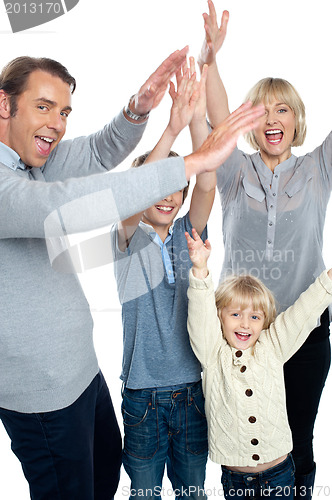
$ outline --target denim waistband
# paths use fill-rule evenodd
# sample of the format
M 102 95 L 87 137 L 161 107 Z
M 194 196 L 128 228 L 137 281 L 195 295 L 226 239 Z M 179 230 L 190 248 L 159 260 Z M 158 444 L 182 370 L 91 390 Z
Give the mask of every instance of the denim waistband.
M 201 380 L 193 383 L 187 384 L 182 384 L 178 386 L 174 386 L 170 388 L 166 387 L 155 388 L 137 389 L 130 389 L 126 387 L 123 388 L 123 394 L 124 394 L 132 399 L 148 400 L 159 402 L 181 401 L 187 398 L 190 399 L 191 397 L 202 393 L 202 385 Z
M 287 467 L 295 467 L 292 455 L 289 453 L 286 459 L 278 464 L 263 471 L 250 473 L 251 472 L 241 472 L 233 471 L 229 470 L 226 466 L 221 466 L 223 472 L 236 477 L 240 477 L 244 480 L 251 480 L 258 479 L 260 480 L 269 479 Z

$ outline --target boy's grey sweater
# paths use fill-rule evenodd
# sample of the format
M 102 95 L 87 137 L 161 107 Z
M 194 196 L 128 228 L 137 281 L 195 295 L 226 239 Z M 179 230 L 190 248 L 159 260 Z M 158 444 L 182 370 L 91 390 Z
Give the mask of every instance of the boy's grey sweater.
M 113 121 L 97 134 L 60 143 L 42 169 L 28 169 L 20 162 L 16 153 L 0 144 L 0 399 L 0 407 L 25 413 L 53 411 L 70 405 L 80 396 L 99 371 L 92 338 L 93 324 L 88 304 L 76 276 L 55 271 L 51 265 L 46 245 L 44 221 L 51 214 L 58 214 L 69 231 L 84 231 L 123 219 L 151 205 L 165 196 L 186 186 L 183 158 L 173 158 L 144 167 L 108 175 L 105 171 L 114 168 L 135 148 L 144 130 L 144 125 L 130 124 L 121 112 Z M 61 232 L 56 224 L 47 224 L 47 237 L 57 237 Z

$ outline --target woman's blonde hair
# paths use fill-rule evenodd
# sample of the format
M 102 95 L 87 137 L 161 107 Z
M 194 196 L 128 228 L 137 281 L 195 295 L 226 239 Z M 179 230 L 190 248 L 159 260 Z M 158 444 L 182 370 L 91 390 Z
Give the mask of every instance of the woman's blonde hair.
M 306 126 L 305 107 L 303 101 L 294 87 L 286 80 L 279 78 L 273 78 L 270 77 L 260 80 L 248 93 L 245 100 L 250 101 L 255 105 L 262 103 L 267 105 L 274 97 L 291 108 L 294 113 L 296 122 L 295 127 L 295 132 L 292 146 L 300 146 L 304 143 L 307 128 Z M 247 141 L 255 150 L 259 150 L 259 146 L 255 138 L 254 131 L 251 131 L 244 136 Z
M 252 301 L 253 309 L 263 311 L 265 318 L 263 328 L 265 329 L 269 327 L 276 317 L 276 309 L 274 296 L 270 290 L 257 278 L 250 275 L 242 275 L 238 276 L 230 275 L 219 285 L 215 293 L 216 306 L 218 311 L 219 318 L 221 319 L 221 312 L 222 308 L 226 307 L 234 300 L 240 307 L 241 309 L 245 309 Z

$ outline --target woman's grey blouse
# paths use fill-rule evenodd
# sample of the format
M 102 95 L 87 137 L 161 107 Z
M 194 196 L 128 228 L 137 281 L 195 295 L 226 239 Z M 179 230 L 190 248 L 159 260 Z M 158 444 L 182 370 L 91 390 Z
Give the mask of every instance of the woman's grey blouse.
M 250 155 L 236 149 L 230 157 L 218 170 L 218 186 L 223 212 L 223 235 L 225 254 L 221 277 L 231 273 L 240 274 L 249 273 L 261 279 L 273 292 L 279 305 L 280 311 L 291 305 L 325 268 L 322 255 L 323 233 L 326 210 L 330 195 L 332 180 L 332 131 L 323 143 L 311 153 L 301 157 L 292 156 L 277 166 L 273 172 L 264 164 L 259 153 Z

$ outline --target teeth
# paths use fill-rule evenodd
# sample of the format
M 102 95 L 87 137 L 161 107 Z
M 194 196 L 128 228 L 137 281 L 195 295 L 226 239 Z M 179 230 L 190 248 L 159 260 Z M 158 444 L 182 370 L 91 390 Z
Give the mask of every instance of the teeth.
M 278 129 L 274 129 L 276 130 L 269 130 L 264 133 L 267 135 L 271 135 L 275 134 L 282 133 L 282 131 Z
M 169 212 L 172 211 L 172 207 L 158 206 L 156 206 L 157 209 L 165 212 Z
M 40 140 L 41 139 L 49 143 L 51 143 L 55 140 L 47 137 L 44 137 L 40 136 Z

